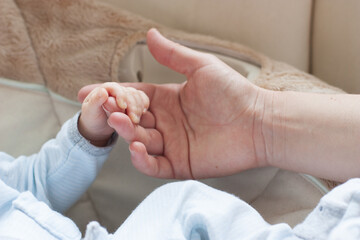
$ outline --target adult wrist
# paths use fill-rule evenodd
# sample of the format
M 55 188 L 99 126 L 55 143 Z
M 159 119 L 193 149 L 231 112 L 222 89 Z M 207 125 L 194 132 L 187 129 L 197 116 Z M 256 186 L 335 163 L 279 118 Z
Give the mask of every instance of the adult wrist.
M 284 151 L 283 147 L 284 142 L 284 126 L 285 122 L 283 117 L 284 105 L 283 92 L 263 89 L 259 89 L 258 99 L 256 104 L 254 126 L 254 142 L 257 160 L 260 167 L 269 166 L 277 166 L 276 162 L 280 160 L 279 158 Z
M 264 142 L 266 151 L 266 166 L 278 167 L 280 165 L 278 163 L 285 159 L 286 141 L 286 119 L 285 115 L 286 107 L 286 93 L 280 91 L 264 90 L 266 91 L 264 116 L 262 124 L 262 129 L 264 138 Z

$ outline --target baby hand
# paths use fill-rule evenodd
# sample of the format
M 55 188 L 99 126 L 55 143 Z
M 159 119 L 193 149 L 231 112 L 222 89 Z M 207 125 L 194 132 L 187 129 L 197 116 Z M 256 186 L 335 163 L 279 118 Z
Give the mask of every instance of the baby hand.
M 116 83 L 105 83 L 92 90 L 84 100 L 82 106 L 82 110 L 78 124 L 79 132 L 95 146 L 106 146 L 110 137 L 115 130 L 108 125 L 107 120 L 109 115 L 114 112 L 121 112 L 126 113 L 134 124 L 139 124 L 141 116 L 146 111 L 149 106 L 149 99 L 144 92 L 128 87 L 123 87 Z

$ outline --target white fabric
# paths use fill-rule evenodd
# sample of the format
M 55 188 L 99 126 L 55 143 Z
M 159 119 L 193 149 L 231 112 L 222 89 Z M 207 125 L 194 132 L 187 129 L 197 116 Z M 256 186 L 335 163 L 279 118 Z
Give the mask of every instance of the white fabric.
M 158 189 L 148 196 L 145 200 L 133 213 L 114 235 L 113 239 L 187 239 L 192 240 L 249 239 L 266 239 L 270 240 L 293 239 L 316 239 L 321 240 L 360 239 L 360 179 L 353 179 L 335 189 L 323 197 L 317 206 L 304 222 L 300 224 L 293 229 L 286 224 L 271 225 L 265 222 L 261 216 L 248 204 L 229 194 L 216 190 L 198 182 L 192 181 L 174 183 L 168 184 Z
M 225 239 L 297 239 L 288 225 L 284 224 L 271 225 L 265 222 L 258 212 L 245 202 L 230 194 L 217 190 L 195 181 L 187 181 L 168 184 L 159 188 L 146 198 L 144 202 L 139 206 L 114 235 L 114 239 L 188 239 L 190 240 Z
M 23 156 L 14 158 L 5 153 L 0 153 L 0 239 L 81 239 L 81 234 L 75 223 L 54 210 L 62 212 L 71 206 L 81 196 L 94 180 L 111 150 L 111 146 L 100 148 L 93 146 L 79 134 L 77 127 L 78 114 L 65 123 L 55 139 L 50 140 L 41 148 L 40 152 L 27 157 Z

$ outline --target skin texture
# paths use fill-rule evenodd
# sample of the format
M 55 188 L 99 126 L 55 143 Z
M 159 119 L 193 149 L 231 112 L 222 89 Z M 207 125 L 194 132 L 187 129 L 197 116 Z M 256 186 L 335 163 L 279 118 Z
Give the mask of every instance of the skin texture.
M 359 145 L 360 133 L 360 96 L 349 94 L 321 94 L 290 92 L 274 92 L 272 99 L 272 107 L 267 109 L 265 113 L 265 121 L 263 125 L 265 141 L 269 143 L 268 154 L 268 164 L 274 166 L 289 170 L 305 173 L 326 179 L 342 182 L 355 177 L 360 177 L 360 149 Z
M 108 122 L 130 145 L 131 158 L 134 165 L 139 171 L 151 176 L 163 178 L 203 178 L 213 176 L 222 176 L 238 172 L 246 169 L 265 165 L 255 152 L 254 141 L 254 124 L 256 101 L 260 99 L 261 89 L 249 83 L 246 79 L 214 56 L 194 51 L 167 40 L 155 30 L 150 30 L 147 37 L 147 42 L 150 50 L 156 60 L 178 72 L 186 75 L 188 81 L 183 84 L 154 85 L 150 84 L 126 84 L 122 86 L 131 86 L 144 91 L 150 99 L 150 105 L 148 113 L 138 125 L 133 125 L 126 115 L 115 113 L 110 116 Z M 95 85 L 83 88 L 79 93 L 80 102 Z
M 114 83 L 107 83 L 100 85 L 92 90 L 83 101 L 81 114 L 78 123 L 79 132 L 94 145 L 99 147 L 106 146 L 110 138 L 114 131 L 107 122 L 108 117 L 107 115 L 114 112 L 128 116 L 132 124 L 139 124 L 141 115 L 147 110 L 149 104 L 149 100 L 146 95 L 142 92 L 130 87 L 123 87 Z
M 122 83 L 121 86 L 130 86 L 145 92 L 150 100 L 149 112 L 144 113 L 138 125 L 133 124 L 128 115 L 115 111 L 109 115 L 108 124 L 129 143 L 132 163 L 138 170 L 148 175 L 160 178 L 177 178 L 182 179 L 216 177 L 234 174 L 249 168 L 272 166 L 337 181 L 344 181 L 350 178 L 360 176 L 360 149 L 358 145 L 360 137 L 360 96 L 347 94 L 332 95 L 295 92 L 281 92 L 265 90 L 252 84 L 245 78 L 212 55 L 195 51 L 175 43 L 165 38 L 154 28 L 147 33 L 147 43 L 150 51 L 158 62 L 186 76 L 188 80 L 182 84 L 168 84 L 160 85 L 140 83 Z M 78 95 L 81 102 L 97 85 L 90 85 L 81 89 Z

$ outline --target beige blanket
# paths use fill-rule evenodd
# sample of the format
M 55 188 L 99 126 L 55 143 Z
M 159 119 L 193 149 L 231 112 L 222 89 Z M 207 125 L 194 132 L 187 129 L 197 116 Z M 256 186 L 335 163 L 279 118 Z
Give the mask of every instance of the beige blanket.
M 120 62 L 129 50 L 138 42 L 144 41 L 147 30 L 152 27 L 157 27 L 164 35 L 177 41 L 187 42 L 191 45 L 205 45 L 225 51 L 229 50 L 260 66 L 261 71 L 254 83 L 267 89 L 321 92 L 328 93 L 338 93 L 342 91 L 327 84 L 308 74 L 298 70 L 286 64 L 275 61 L 253 50 L 239 44 L 217 39 L 213 37 L 187 33 L 171 29 L 131 13 L 119 9 L 115 9 L 97 2 L 89 0 L 0 0 L 0 77 L 26 82 L 45 84 L 49 89 L 68 98 L 75 100 L 79 88 L 87 84 L 110 81 L 121 81 L 118 76 Z
M 186 33 L 170 29 L 131 13 L 118 9 L 114 9 L 100 3 L 89 0 L 59 0 L 55 1 L 41 0 L 0 0 L 0 76 L 25 82 L 44 83 L 53 91 L 71 99 L 76 99 L 76 95 L 79 88 L 86 84 L 109 81 L 121 81 L 118 77 L 119 63 L 130 48 L 140 41 L 144 41 L 146 32 L 150 27 L 156 27 L 167 36 L 175 40 L 180 40 L 199 44 L 215 46 L 220 48 L 234 50 L 245 56 L 250 61 L 261 65 L 261 72 L 255 83 L 267 89 L 327 92 L 340 92 L 340 90 L 332 87 L 303 72 L 297 70 L 285 64 L 276 62 L 240 44 L 224 41 L 210 37 Z

